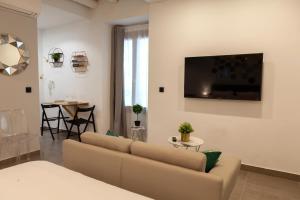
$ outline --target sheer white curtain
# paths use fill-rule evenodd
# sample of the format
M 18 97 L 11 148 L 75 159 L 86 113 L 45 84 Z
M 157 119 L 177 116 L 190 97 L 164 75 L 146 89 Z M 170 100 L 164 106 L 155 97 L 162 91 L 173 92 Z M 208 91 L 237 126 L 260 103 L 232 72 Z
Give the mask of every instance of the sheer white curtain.
M 126 110 L 126 117 L 127 131 L 129 137 L 131 136 L 131 132 L 130 128 L 133 126 L 133 122 L 136 118 L 132 111 L 132 105 L 136 104 L 140 104 L 145 108 L 143 113 L 139 115 L 139 120 L 141 121 L 141 125 L 147 128 L 147 118 L 148 96 L 148 74 L 149 52 L 148 26 L 148 25 L 139 25 L 133 26 L 125 27 L 124 48 L 124 98 Z
M 148 26 L 149 25 L 140 25 L 136 26 L 125 27 L 124 52 L 124 92 L 125 106 L 131 106 L 135 104 L 139 104 L 146 108 L 148 107 L 148 73 L 149 51 Z

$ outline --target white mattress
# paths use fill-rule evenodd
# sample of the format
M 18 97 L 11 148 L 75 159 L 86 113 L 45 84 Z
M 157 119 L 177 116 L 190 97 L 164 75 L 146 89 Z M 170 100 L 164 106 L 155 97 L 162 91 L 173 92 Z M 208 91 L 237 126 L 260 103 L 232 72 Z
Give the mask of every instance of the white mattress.
M 118 199 L 127 200 L 149 200 L 149 198 L 130 192 L 83 175 L 51 163 L 43 161 L 37 161 L 33 162 L 30 162 L 5 169 L 0 170 L 0 199 L 3 200 L 103 200 L 114 200 Z

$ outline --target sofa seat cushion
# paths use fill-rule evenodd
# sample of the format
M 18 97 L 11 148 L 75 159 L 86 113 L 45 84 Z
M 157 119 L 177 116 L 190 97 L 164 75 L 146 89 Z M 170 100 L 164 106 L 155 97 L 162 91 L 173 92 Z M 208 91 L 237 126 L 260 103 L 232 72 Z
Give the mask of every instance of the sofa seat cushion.
M 158 145 L 151 144 L 140 142 L 133 142 L 130 148 L 131 154 L 142 157 L 162 162 L 169 164 L 203 172 L 205 171 L 206 163 L 206 156 L 202 153 L 189 151 L 180 149 L 176 149 L 172 147 L 166 147 Z
M 130 146 L 132 142 L 132 140 L 119 137 L 113 137 L 100 134 L 98 133 L 86 132 L 82 134 L 81 137 L 82 142 L 88 144 L 101 147 L 104 148 L 125 153 L 129 153 L 130 151 Z

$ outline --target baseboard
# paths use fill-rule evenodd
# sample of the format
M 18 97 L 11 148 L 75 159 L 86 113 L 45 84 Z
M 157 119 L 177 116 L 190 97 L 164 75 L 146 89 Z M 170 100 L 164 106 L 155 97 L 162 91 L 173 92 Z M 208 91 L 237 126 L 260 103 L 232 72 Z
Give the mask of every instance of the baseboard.
M 40 160 L 40 150 L 38 150 L 33 152 L 32 152 L 28 154 L 25 154 L 21 155 L 20 162 L 20 163 L 28 161 L 28 158 L 27 160 L 28 156 L 30 159 L 29 161 Z M 10 158 L 0 161 L 0 168 L 7 167 L 11 166 L 16 164 L 16 157 L 11 157 L 13 158 Z
M 253 166 L 242 164 L 242 165 L 241 169 L 244 170 L 253 172 L 263 174 L 272 176 L 277 177 L 283 178 L 295 181 L 300 182 L 300 175 L 296 174 L 295 174 L 284 172 L 274 170 L 263 168 Z

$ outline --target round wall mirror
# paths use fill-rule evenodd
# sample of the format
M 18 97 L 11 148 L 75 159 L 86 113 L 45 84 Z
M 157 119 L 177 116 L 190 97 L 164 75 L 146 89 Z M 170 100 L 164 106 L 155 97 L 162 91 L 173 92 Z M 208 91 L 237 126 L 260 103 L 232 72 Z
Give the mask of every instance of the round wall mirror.
M 24 42 L 22 41 L 18 38 L 10 34 L 1 34 L 0 37 L 0 73 L 8 76 L 12 76 L 18 74 L 22 72 L 26 69 L 29 64 L 29 62 L 30 58 L 29 53 L 25 46 Z

